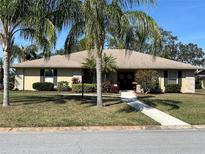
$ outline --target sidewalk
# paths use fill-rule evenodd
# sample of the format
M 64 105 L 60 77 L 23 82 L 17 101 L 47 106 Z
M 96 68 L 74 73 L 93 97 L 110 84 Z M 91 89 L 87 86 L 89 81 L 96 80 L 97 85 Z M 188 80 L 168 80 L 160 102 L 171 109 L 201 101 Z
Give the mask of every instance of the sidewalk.
M 127 102 L 128 104 L 129 105 L 135 108 L 136 108 L 136 110 L 140 111 L 144 114 L 151 118 L 162 125 L 163 126 L 190 126 L 189 124 L 172 116 L 161 111 L 157 109 L 147 105 L 139 101 L 135 95 L 134 91 L 122 91 L 121 93 L 121 97 L 123 101 Z

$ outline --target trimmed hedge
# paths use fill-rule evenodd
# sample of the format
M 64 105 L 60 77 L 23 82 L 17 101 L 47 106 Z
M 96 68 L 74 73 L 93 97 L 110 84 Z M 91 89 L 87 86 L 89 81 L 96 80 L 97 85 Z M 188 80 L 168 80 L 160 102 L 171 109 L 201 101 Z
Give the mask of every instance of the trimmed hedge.
M 89 84 L 85 83 L 84 86 L 84 91 L 85 93 L 96 92 L 96 84 Z M 72 87 L 72 91 L 77 93 L 81 93 L 82 91 L 82 84 L 73 84 Z
M 158 94 L 156 93 L 161 93 L 162 92 L 160 87 L 159 84 L 152 84 L 154 85 L 150 86 L 150 90 L 149 93 Z
M 72 88 L 69 87 L 69 82 L 65 81 L 60 81 L 62 82 L 58 82 L 57 86 L 57 90 L 60 91 L 68 91 Z
M 33 83 L 33 89 L 40 91 L 52 91 L 54 88 L 54 84 L 53 83 L 45 82 L 36 82 L 38 83 Z
M 177 84 L 169 84 L 165 86 L 165 92 L 168 93 L 180 93 L 181 91 L 181 85 Z

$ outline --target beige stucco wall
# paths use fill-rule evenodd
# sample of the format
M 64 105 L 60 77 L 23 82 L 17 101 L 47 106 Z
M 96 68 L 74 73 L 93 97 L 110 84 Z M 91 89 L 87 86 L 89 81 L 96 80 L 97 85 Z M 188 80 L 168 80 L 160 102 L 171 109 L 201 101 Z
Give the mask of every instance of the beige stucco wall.
M 18 69 L 16 70 L 15 83 L 15 88 L 17 88 L 20 90 L 33 90 L 32 85 L 36 82 L 40 82 L 40 69 Z M 194 71 L 183 71 L 182 74 L 182 87 L 181 92 L 184 93 L 195 93 L 195 80 Z M 57 82 L 64 81 L 70 82 L 69 83 L 71 87 L 72 85 L 72 79 L 73 77 L 77 77 L 81 80 L 82 80 L 82 76 L 81 69 L 58 69 L 58 75 Z M 164 80 L 164 73 L 163 71 L 159 71 L 160 75 L 159 80 L 160 86 L 163 92 L 165 91 Z M 110 77 L 113 81 L 114 83 L 117 82 L 117 73 L 112 73 Z M 23 84 L 23 80 L 24 78 L 24 82 Z M 24 84 L 24 89 L 23 87 Z
M 194 71 L 189 71 L 189 70 L 187 71 L 182 71 L 182 85 L 181 92 L 184 93 L 195 93 L 195 78 Z M 162 71 L 160 71 L 160 76 L 159 80 L 160 86 L 162 90 L 162 92 L 165 92 L 164 77 L 164 72 Z
M 15 84 L 15 88 L 18 88 L 20 90 L 35 90 L 32 87 L 33 83 L 38 82 L 40 82 L 40 69 L 16 69 Z M 70 82 L 69 83 L 71 87 L 72 85 L 72 79 L 73 77 L 77 77 L 81 80 L 82 80 L 82 76 L 81 69 L 58 69 L 58 73 L 57 82 L 64 81 Z M 23 82 L 24 80 L 24 84 Z M 24 89 L 23 87 L 24 85 Z
M 24 85 L 24 87 L 25 85 L 24 90 L 34 90 L 32 87 L 33 83 L 38 82 L 40 82 L 40 69 L 24 69 L 24 83 L 25 81 Z
M 165 93 L 165 89 L 164 76 L 164 71 L 159 71 L 159 76 L 160 74 L 159 79 L 159 85 L 163 93 L 164 91 Z
M 16 89 L 23 90 L 23 76 L 24 78 L 23 73 L 23 69 L 18 69 L 16 70 L 15 81 L 15 89 L 18 88 Z
M 195 78 L 194 71 L 183 71 L 182 74 L 182 78 L 183 76 L 182 81 L 182 87 L 181 92 L 184 93 L 195 93 Z

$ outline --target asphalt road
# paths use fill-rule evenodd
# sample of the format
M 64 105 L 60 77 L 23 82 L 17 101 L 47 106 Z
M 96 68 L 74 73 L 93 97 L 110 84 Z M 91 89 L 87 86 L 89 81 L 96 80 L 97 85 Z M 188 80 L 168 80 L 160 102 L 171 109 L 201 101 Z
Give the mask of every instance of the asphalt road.
M 79 154 L 134 154 L 196 154 L 205 154 L 205 130 L 188 130 L 184 131 L 149 131 L 127 132 L 75 132 L 53 133 L 0 133 L 0 154 Z

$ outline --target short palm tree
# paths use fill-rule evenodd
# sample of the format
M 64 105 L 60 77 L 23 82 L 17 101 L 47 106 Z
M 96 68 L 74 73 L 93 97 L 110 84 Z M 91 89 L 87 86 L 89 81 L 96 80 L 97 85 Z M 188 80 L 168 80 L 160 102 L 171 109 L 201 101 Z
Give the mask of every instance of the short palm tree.
M 105 53 L 103 54 L 102 63 L 102 71 L 104 74 L 104 81 L 106 81 L 106 77 L 108 73 L 113 72 L 117 72 L 115 71 L 119 68 L 118 67 L 116 63 L 116 57 L 115 59 L 112 55 L 108 55 Z M 88 69 L 91 73 L 94 79 L 96 71 L 96 61 L 94 56 L 89 56 L 91 57 L 85 59 L 87 60 L 83 63 L 82 62 L 83 68 Z M 94 80 L 93 78 L 93 82 Z
M 154 40 L 160 39 L 160 34 L 159 29 L 157 25 L 152 18 L 151 18 L 146 14 L 142 12 L 138 11 L 124 11 L 129 10 L 132 6 L 136 7 L 144 3 L 149 4 L 154 4 L 155 0 L 83 0 L 82 3 L 82 9 L 78 11 L 81 12 L 81 19 L 74 23 L 70 31 L 66 40 L 65 48 L 69 51 L 72 45 L 76 44 L 77 41 L 84 36 L 88 39 L 87 44 L 89 47 L 90 51 L 94 51 L 95 55 L 96 62 L 97 82 L 97 107 L 103 107 L 102 96 L 102 55 L 105 44 L 106 36 L 110 35 L 113 30 L 117 31 L 120 37 L 124 37 L 127 43 L 131 34 L 127 32 L 133 32 L 145 29 L 154 35 Z M 131 31 L 129 27 L 134 27 L 135 31 Z M 126 36 L 123 34 L 127 34 Z
M 116 72 L 118 68 L 117 64 L 116 63 L 116 58 L 115 58 L 111 55 L 106 55 L 105 52 L 103 56 L 102 67 L 102 71 L 104 74 L 104 81 L 108 80 L 107 79 L 107 74 L 111 72 Z
M 85 69 L 88 69 L 89 71 L 89 73 L 92 78 L 92 82 L 94 83 L 95 81 L 96 73 L 95 69 L 96 71 L 96 62 L 94 57 L 92 56 L 91 55 L 88 59 L 87 57 L 84 63 L 82 63 L 82 67 Z

